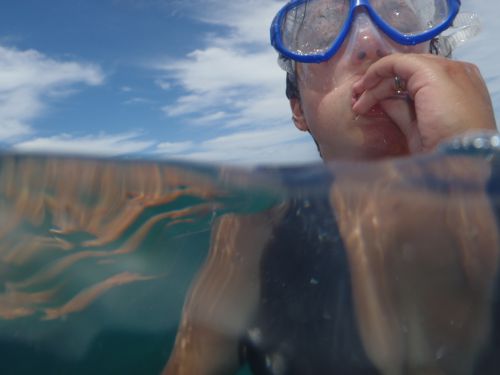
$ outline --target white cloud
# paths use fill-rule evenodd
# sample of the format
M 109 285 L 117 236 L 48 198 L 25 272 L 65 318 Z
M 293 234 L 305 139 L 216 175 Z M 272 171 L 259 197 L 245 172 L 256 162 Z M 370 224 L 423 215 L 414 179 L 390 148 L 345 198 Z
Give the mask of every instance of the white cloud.
M 186 60 L 171 62 L 158 67 L 170 73 L 188 92 L 205 93 L 215 92 L 241 86 L 263 88 L 271 87 L 284 81 L 275 73 L 279 72 L 276 61 L 276 54 L 267 48 L 263 51 L 250 53 L 241 50 L 217 47 L 210 47 L 203 50 L 195 50 L 188 55 Z
M 497 0 L 463 0 L 461 10 L 478 13 L 482 26 L 482 30 L 480 34 L 467 42 L 456 50 L 454 54 L 455 58 L 472 62 L 478 65 L 484 77 L 491 94 L 498 123 L 500 120 L 500 72 L 498 68 L 498 61 L 500 57 L 500 45 L 496 42 L 500 33 L 500 24 L 497 17 L 499 4 Z
M 301 138 L 301 133 L 294 129 L 285 130 L 281 128 L 274 128 L 274 129 L 255 131 L 240 132 L 218 137 L 204 142 L 203 145 L 210 149 L 224 149 L 230 151 L 234 151 L 242 149 L 249 149 L 257 147 L 267 147 L 274 146 L 283 142 L 289 143 L 288 142 L 297 140 Z
M 255 44 L 268 47 L 269 41 L 269 27 L 274 16 L 279 9 L 286 1 L 266 0 L 234 0 L 230 2 L 226 2 L 219 0 L 203 0 L 203 7 L 192 8 L 197 17 L 205 22 L 228 27 L 230 30 L 226 35 L 219 38 L 212 39 L 212 43 L 222 45 L 231 46 L 245 44 Z M 207 13 L 206 9 L 214 10 Z
M 162 147 L 170 152 L 164 152 L 159 146 L 156 154 L 162 154 L 170 158 L 193 161 L 212 162 L 241 165 L 274 164 L 285 164 L 308 163 L 320 160 L 317 152 L 309 137 L 291 127 L 275 127 L 270 129 L 250 131 L 240 131 L 199 142 L 168 143 Z
M 169 116 L 193 115 L 198 118 L 202 114 L 226 111 L 230 121 L 225 125 L 250 124 L 255 127 L 266 126 L 289 117 L 289 111 L 287 101 L 284 94 L 284 75 L 277 66 L 275 53 L 270 50 L 248 54 L 242 51 L 214 47 L 203 50 L 194 51 L 189 55 L 187 60 L 166 63 L 161 67 L 174 77 L 187 93 L 181 96 L 173 103 L 163 107 L 163 111 Z M 217 125 L 221 125 L 220 118 L 215 118 Z
M 183 152 L 194 148 L 195 144 L 191 141 L 187 141 L 185 142 L 165 142 L 158 144 L 156 148 L 157 148 L 156 152 L 158 153 L 167 154 L 175 154 Z
M 198 114 L 197 112 L 201 110 L 209 110 L 214 109 L 215 106 L 213 104 L 216 98 L 223 100 L 222 94 L 218 93 L 212 93 L 211 96 L 200 94 L 191 94 L 180 96 L 177 100 L 175 105 L 167 105 L 162 108 L 163 112 L 168 116 L 177 116 L 189 114 Z
M 140 97 L 135 97 L 130 99 L 129 99 L 125 101 L 124 100 L 124 104 L 129 105 L 138 104 L 142 104 L 151 102 L 151 100 L 149 99 L 144 98 Z
M 14 119 L 6 119 L 4 120 L 0 120 L 0 140 L 10 139 L 12 138 L 31 133 L 31 129 L 29 126 Z M 1 113 L 1 107 L 0 110 Z
M 206 150 L 202 150 L 188 154 L 175 156 L 175 158 L 184 160 L 200 162 L 219 163 L 231 165 L 245 166 L 266 165 L 288 165 L 307 164 L 320 161 L 316 151 L 311 146 L 310 142 L 303 142 L 287 144 L 286 148 L 281 145 L 276 145 L 272 147 L 261 148 L 257 149 L 253 148 L 248 148 L 244 150 L 238 150 L 234 153 L 230 153 L 224 150 L 210 149 Z
M 34 50 L 21 51 L 14 48 L 8 48 L 0 45 L 0 140 L 6 140 L 27 135 L 33 132 L 29 122 L 41 115 L 47 107 L 49 100 L 66 96 L 74 92 L 74 85 L 83 84 L 92 86 L 102 84 L 104 77 L 100 69 L 96 65 L 73 62 L 56 61 Z
M 277 55 L 269 44 L 269 26 L 278 8 L 283 5 L 284 1 L 257 0 L 235 0 L 230 2 L 219 0 L 204 0 L 204 2 L 193 2 L 202 6 L 192 6 L 194 16 L 205 22 L 221 26 L 223 31 L 216 34 L 206 35 L 206 47 L 194 50 L 183 58 L 165 61 L 154 66 L 162 72 L 160 82 L 168 82 L 167 89 L 175 85 L 184 91 L 173 103 L 166 104 L 162 109 L 167 117 L 180 117 L 185 125 L 211 125 L 222 130 L 223 135 L 195 143 L 190 143 L 186 149 L 167 153 L 167 157 L 188 160 L 250 165 L 261 164 L 283 164 L 318 161 L 318 153 L 309 135 L 299 132 L 290 121 L 291 112 L 284 91 L 285 75 L 277 65 Z
M 319 160 L 315 146 L 308 136 L 297 131 L 290 120 L 290 110 L 284 94 L 284 74 L 277 65 L 277 56 L 270 46 L 268 32 L 272 18 L 282 2 L 259 0 L 223 2 L 219 0 L 211 0 L 203 4 L 203 9 L 217 9 L 217 11 L 195 14 L 203 21 L 225 27 L 227 32 L 208 36 L 206 48 L 194 50 L 184 58 L 175 61 L 170 60 L 155 66 L 165 73 L 166 78 L 182 88 L 185 92 L 176 101 L 163 107 L 164 114 L 171 117 L 182 117 L 185 125 L 213 125 L 220 129 L 232 129 L 230 134 L 199 142 L 190 149 L 168 156 L 190 160 L 241 164 L 284 163 L 302 161 L 307 162 Z
M 271 21 L 277 9 L 283 2 L 259 0 L 223 2 L 219 0 L 207 0 L 202 7 L 193 7 L 193 11 L 198 18 L 208 23 L 222 25 L 225 31 L 206 38 L 207 44 L 205 48 L 192 51 L 184 58 L 166 61 L 154 66 L 164 73 L 161 82 L 169 82 L 169 86 L 173 83 L 182 88 L 185 92 L 173 102 L 163 106 L 163 112 L 170 117 L 182 116 L 187 124 L 206 124 L 212 121 L 216 126 L 231 127 L 247 125 L 255 129 L 277 125 L 290 116 L 287 101 L 284 94 L 284 74 L 279 68 L 276 61 L 277 56 L 270 46 L 268 32 Z M 225 116 L 210 116 L 224 112 Z M 200 10 L 213 9 L 209 12 Z M 191 116 L 196 121 L 190 121 Z
M 201 125 L 202 124 L 210 124 L 219 121 L 221 122 L 226 120 L 228 117 L 227 113 L 226 113 L 222 111 L 217 111 L 219 112 L 209 113 L 207 114 L 192 120 L 192 123 Z
M 171 83 L 167 80 L 165 79 L 159 78 L 155 80 L 155 84 L 160 87 L 160 88 L 164 90 L 168 90 L 172 87 Z
M 78 137 L 67 134 L 63 134 L 49 137 L 42 137 L 29 140 L 12 145 L 13 149 L 18 151 L 27 152 L 61 153 L 75 155 L 89 155 L 116 156 L 137 153 L 144 151 L 154 145 L 153 141 L 138 140 L 140 134 L 136 133 L 125 133 L 123 134 L 115 134 L 111 135 L 105 134 L 93 135 L 89 135 Z

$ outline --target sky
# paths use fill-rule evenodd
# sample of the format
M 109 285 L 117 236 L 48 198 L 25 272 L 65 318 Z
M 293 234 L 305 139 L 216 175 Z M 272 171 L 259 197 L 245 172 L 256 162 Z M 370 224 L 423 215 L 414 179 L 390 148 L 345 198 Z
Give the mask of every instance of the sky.
M 284 74 L 276 63 L 276 54 L 269 44 L 269 26 L 274 14 L 286 1 L 263 0 L 3 0 L 0 15 L 0 149 L 11 151 L 117 157 L 140 157 L 242 165 L 271 164 L 302 164 L 319 160 L 315 145 L 307 134 L 299 132 L 292 123 L 288 103 L 284 94 Z M 482 34 L 456 49 L 455 58 L 476 63 L 482 71 L 493 99 L 496 115 L 500 120 L 500 42 L 500 25 L 496 16 L 500 7 L 497 0 L 463 0 L 463 10 L 477 12 L 482 22 Z

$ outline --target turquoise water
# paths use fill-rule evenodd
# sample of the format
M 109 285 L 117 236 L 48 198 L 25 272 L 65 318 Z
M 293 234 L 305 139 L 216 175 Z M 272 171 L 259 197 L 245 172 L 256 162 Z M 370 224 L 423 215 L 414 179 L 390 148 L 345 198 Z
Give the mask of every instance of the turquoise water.
M 122 162 L 13 156 L 2 158 L 0 166 L 0 220 L 2 225 L 0 259 L 0 332 L 0 374 L 42 373 L 47 374 L 158 374 L 167 361 L 175 336 L 183 303 L 191 281 L 206 257 L 209 245 L 211 225 L 216 218 L 228 211 L 242 213 L 265 209 L 276 201 L 276 194 L 257 190 L 246 192 L 236 187 L 230 189 L 217 180 L 220 172 L 214 168 L 140 162 Z
M 468 212 L 468 202 L 477 206 L 484 200 L 476 199 L 481 190 L 489 190 L 489 202 L 495 211 L 499 194 L 486 161 L 438 158 L 370 165 L 313 166 L 250 171 L 210 166 L 144 161 L 125 161 L 5 155 L 0 158 L 0 354 L 0 374 L 159 374 L 169 358 L 179 324 L 183 304 L 193 280 L 207 258 L 213 223 L 226 214 L 248 215 L 262 212 L 295 198 L 314 197 L 329 190 L 332 175 L 349 198 L 341 201 L 362 215 L 376 202 L 386 199 L 388 203 L 376 207 L 377 217 L 391 228 L 402 220 L 392 218 L 418 216 L 414 206 L 405 211 L 404 204 L 393 199 L 400 196 L 403 202 L 439 202 L 428 206 L 432 218 L 434 207 L 444 204 L 449 215 L 437 223 L 443 225 L 443 239 L 450 230 L 450 218 L 457 217 L 449 207 L 461 206 L 457 212 Z M 430 219 L 422 212 L 423 219 L 411 221 L 412 230 L 418 234 Z M 415 261 L 415 268 L 400 264 L 395 275 L 420 267 L 424 263 Z M 405 291 L 410 295 L 418 284 L 408 281 Z M 475 217 L 485 218 L 485 210 L 470 214 L 472 224 Z M 400 235 L 401 249 L 411 248 Z M 386 239 L 372 233 L 370 237 L 381 241 Z M 244 368 L 238 374 L 251 374 L 250 369 Z M 494 332 L 496 323 L 483 329 Z M 459 236 L 457 247 L 467 240 Z M 457 232 L 463 228 L 454 222 Z M 360 198 L 376 194 L 365 201 Z M 489 362 L 489 368 L 500 369 Z

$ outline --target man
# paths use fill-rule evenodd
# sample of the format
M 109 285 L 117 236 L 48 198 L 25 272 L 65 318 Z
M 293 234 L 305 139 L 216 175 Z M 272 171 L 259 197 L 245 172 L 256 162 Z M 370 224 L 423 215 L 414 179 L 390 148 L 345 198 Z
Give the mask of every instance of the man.
M 449 171 L 440 184 L 455 198 L 451 204 L 433 191 L 403 200 L 390 194 L 393 188 L 409 192 L 406 177 L 422 174 L 422 166 L 398 168 L 387 164 L 366 166 L 365 173 L 373 176 L 371 186 L 360 186 L 347 169 L 335 169 L 331 187 L 320 196 L 295 199 L 258 216 L 223 216 L 214 229 L 209 259 L 198 277 L 186 301 L 182 322 L 165 374 L 232 374 L 246 360 L 255 374 L 469 374 L 474 368 L 478 354 L 487 340 L 491 317 L 489 304 L 495 279 L 498 242 L 495 219 L 483 191 L 488 172 L 477 162 L 466 167 L 446 162 L 425 167 L 440 178 L 442 171 Z M 433 151 L 442 141 L 472 130 L 495 130 L 496 126 L 489 95 L 477 67 L 426 53 L 436 46 L 438 34 L 450 26 L 459 9 L 460 0 L 292 0 L 277 14 L 271 29 L 272 41 L 287 72 L 288 94 L 296 128 L 311 134 L 324 161 L 377 160 Z M 457 175 L 469 180 L 473 172 L 475 197 L 465 201 L 462 189 L 450 183 Z M 481 249 L 476 262 L 470 262 L 476 244 Z M 472 227 L 476 242 L 462 238 Z M 421 228 L 427 235 L 415 234 L 414 228 Z
M 297 59 L 296 68 L 287 74 L 296 82 L 300 98 L 292 96 L 291 103 L 295 125 L 301 130 L 309 131 L 315 140 L 324 159 L 370 159 L 431 150 L 443 140 L 473 129 L 495 129 L 495 122 L 488 93 L 477 68 L 470 64 L 430 55 L 431 40 L 437 36 L 441 28 L 449 26 L 453 18 L 453 4 L 458 11 L 459 1 L 441 2 L 448 12 L 440 14 L 443 10 L 436 8 L 431 16 L 436 19 L 420 19 L 420 13 L 430 13 L 426 10 L 438 6 L 432 1 L 317 1 L 308 2 L 291 2 L 291 9 L 280 12 L 273 25 L 274 43 L 287 60 Z M 315 18 L 326 19 L 328 27 L 320 23 L 321 32 L 306 24 L 316 25 Z M 395 95 L 395 79 L 406 87 L 400 95 Z M 393 40 L 379 28 L 382 24 L 384 31 L 391 31 L 401 39 Z M 434 29 L 423 29 L 422 24 L 435 24 Z M 304 50 L 301 43 L 312 51 Z M 409 28 L 411 34 L 403 34 Z

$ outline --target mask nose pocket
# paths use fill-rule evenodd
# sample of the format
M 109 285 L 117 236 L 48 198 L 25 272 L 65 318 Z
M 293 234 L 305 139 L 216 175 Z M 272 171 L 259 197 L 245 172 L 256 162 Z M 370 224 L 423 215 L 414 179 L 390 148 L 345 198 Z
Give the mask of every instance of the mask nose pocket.
M 355 15 L 348 35 L 344 42 L 345 46 L 344 56 L 350 63 L 359 64 L 368 61 L 372 62 L 392 53 L 397 52 L 397 50 L 386 35 L 381 32 L 373 22 L 368 14 L 363 11 L 357 11 Z

